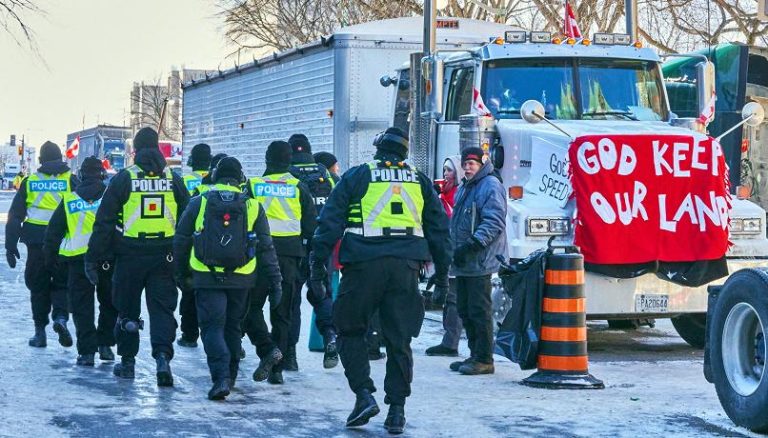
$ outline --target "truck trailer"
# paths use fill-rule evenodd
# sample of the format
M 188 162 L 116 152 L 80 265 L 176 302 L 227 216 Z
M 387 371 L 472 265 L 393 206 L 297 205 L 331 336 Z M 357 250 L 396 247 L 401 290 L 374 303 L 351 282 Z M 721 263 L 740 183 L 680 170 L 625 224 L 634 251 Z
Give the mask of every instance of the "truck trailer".
M 203 79 L 183 84 L 183 164 L 195 143 L 208 143 L 213 153 L 224 152 L 237 157 L 242 163 L 246 174 L 255 175 L 264 170 L 264 154 L 269 143 L 275 140 L 286 140 L 293 133 L 303 133 L 309 138 L 314 152 L 327 151 L 335 153 L 343 170 L 369 160 L 374 152 L 372 141 L 375 135 L 388 127 L 391 123 L 389 114 L 394 96 L 379 85 L 379 76 L 393 71 L 409 59 L 410 54 L 420 50 L 422 38 L 421 20 L 418 16 L 378 21 L 342 28 L 327 38 L 209 75 Z M 447 50 L 460 50 L 482 45 L 492 36 L 509 28 L 503 25 L 468 19 L 451 19 L 438 22 L 438 46 Z

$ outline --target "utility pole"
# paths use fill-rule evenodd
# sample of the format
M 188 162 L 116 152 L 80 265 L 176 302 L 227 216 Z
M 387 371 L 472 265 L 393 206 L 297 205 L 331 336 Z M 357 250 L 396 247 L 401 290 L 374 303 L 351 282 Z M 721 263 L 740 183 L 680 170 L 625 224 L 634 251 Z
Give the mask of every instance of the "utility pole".
M 637 4 L 637 0 L 625 0 L 625 10 L 626 28 L 626 32 L 630 37 L 631 41 L 633 42 L 638 40 L 637 23 L 638 11 Z

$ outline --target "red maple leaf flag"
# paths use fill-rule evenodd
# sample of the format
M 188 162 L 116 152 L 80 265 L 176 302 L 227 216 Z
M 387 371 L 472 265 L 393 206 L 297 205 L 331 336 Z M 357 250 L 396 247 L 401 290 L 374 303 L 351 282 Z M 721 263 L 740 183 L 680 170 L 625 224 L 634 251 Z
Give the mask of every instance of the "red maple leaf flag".
M 73 142 L 67 147 L 66 152 L 66 156 L 68 159 L 72 159 L 78 155 L 79 153 L 79 149 L 80 139 L 78 135 Z
M 482 116 L 491 116 L 491 113 L 484 103 L 482 96 L 477 88 L 473 88 L 473 102 L 472 109 L 473 113 Z
M 568 1 L 566 0 L 565 7 L 564 30 L 563 31 L 564 35 L 569 38 L 582 38 L 582 34 L 580 30 L 574 13 Z

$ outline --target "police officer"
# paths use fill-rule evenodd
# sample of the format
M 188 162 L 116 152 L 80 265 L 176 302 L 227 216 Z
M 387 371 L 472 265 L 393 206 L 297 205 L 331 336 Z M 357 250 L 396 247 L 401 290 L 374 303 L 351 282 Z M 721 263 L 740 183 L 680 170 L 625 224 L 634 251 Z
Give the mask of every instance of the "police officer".
M 224 399 L 229 394 L 237 376 L 240 358 L 241 338 L 241 324 L 248 307 L 248 292 L 255 280 L 257 261 L 276 294 L 270 299 L 279 301 L 281 277 L 265 213 L 259 202 L 241 193 L 240 185 L 245 182 L 241 164 L 233 157 L 226 157 L 219 162 L 213 174 L 214 185 L 204 195 L 193 198 L 180 220 L 174 240 L 174 251 L 178 265 L 177 276 L 184 278 L 192 270 L 197 308 L 204 346 L 213 383 L 207 397 L 212 400 Z M 245 249 L 243 264 L 228 271 L 225 266 L 206 265 L 204 260 L 213 260 L 205 256 L 203 246 L 195 240 L 212 240 L 218 250 L 221 237 L 217 231 L 226 231 L 233 228 L 232 239 L 227 246 Z M 229 214 L 230 210 L 245 214 L 245 219 L 241 219 L 243 228 Z
M 256 286 L 251 295 L 251 304 L 246 323 L 245 330 L 256 349 L 261 361 L 253 376 L 256 381 L 268 380 L 271 384 L 283 384 L 284 357 L 280 354 L 290 348 L 290 325 L 293 317 L 294 301 L 301 296 L 295 291 L 298 284 L 300 261 L 306 254 L 305 244 L 311 237 L 316 225 L 316 212 L 312 198 L 306 186 L 287 171 L 291 161 L 292 150 L 290 145 L 283 141 L 275 141 L 268 146 L 265 159 L 267 166 L 263 176 L 251 178 L 246 191 L 261 203 L 265 211 L 276 252 L 282 277 L 282 298 L 279 305 L 270 312 L 272 327 L 271 338 L 266 330 L 262 309 L 271 284 L 261 280 L 264 276 L 258 273 Z
M 312 196 L 316 208 L 319 213 L 335 185 L 333 177 L 325 166 L 315 162 L 310 143 L 307 137 L 303 134 L 293 134 L 288 141 L 293 151 L 292 162 L 289 172 L 305 184 Z M 334 368 L 338 363 L 338 352 L 336 344 L 336 331 L 333 325 L 332 318 L 333 299 L 329 280 L 325 286 L 325 293 L 308 288 L 307 298 L 314 308 L 316 327 L 323 338 L 324 348 L 324 355 L 323 364 L 325 368 Z M 300 295 L 309 273 L 309 267 L 306 258 L 301 265 L 300 273 L 295 291 L 297 296 L 294 300 L 293 316 L 288 350 L 285 360 L 287 370 L 298 371 L 295 347 L 299 338 L 301 322 L 301 314 L 300 310 L 301 300 Z M 328 263 L 332 262 L 329 257 Z
M 181 284 L 181 298 L 179 306 L 181 335 L 177 342 L 178 346 L 194 348 L 197 347 L 197 339 L 199 335 L 199 330 L 197 319 L 194 290 L 188 288 Z M 195 194 L 195 189 L 202 184 L 203 178 L 208 174 L 212 159 L 210 146 L 204 143 L 201 143 L 194 146 L 191 151 L 187 164 L 192 168 L 192 172 L 183 176 L 185 186 L 191 196 Z
M 178 298 L 173 272 L 172 242 L 177 220 L 188 201 L 188 193 L 181 178 L 166 167 L 166 161 L 158 147 L 158 135 L 152 128 L 139 129 L 134 139 L 135 164 L 123 170 L 113 177 L 98 209 L 86 257 L 86 273 L 93 284 L 98 283 L 98 272 L 104 262 L 114 258 L 113 291 L 113 303 L 118 312 L 118 321 L 115 332 L 121 362 L 115 365 L 113 372 L 119 378 L 134 378 L 135 357 L 139 349 L 139 329 L 144 326 L 140 317 L 142 291 L 146 290 L 146 300 L 149 313 L 152 354 L 157 364 L 157 385 L 162 386 L 173 386 L 173 379 L 169 363 L 173 356 L 173 345 L 176 329 L 174 314 Z
M 220 153 L 213 156 L 210 161 L 210 165 L 208 173 L 201 179 L 201 183 L 195 187 L 191 194 L 192 197 L 200 195 L 206 192 L 209 188 L 213 186 L 212 175 L 213 171 L 216 167 L 221 159 L 222 159 L 228 156 L 224 153 Z
M 76 331 L 78 356 L 76 363 L 82 366 L 94 366 L 94 355 L 98 350 L 101 361 L 114 361 L 114 355 L 110 347 L 115 345 L 114 329 L 118 313 L 112 304 L 112 267 L 106 264 L 98 272 L 98 283 L 95 289 L 86 276 L 84 268 L 84 257 L 93 228 L 96 213 L 106 188 L 104 181 L 106 174 L 101 161 L 95 157 L 87 157 L 82 163 L 78 174 L 80 181 L 74 193 L 66 193 L 52 216 L 46 231 L 44 249 L 46 266 L 55 266 L 58 258 L 68 267 L 68 296 Z M 94 291 L 99 303 L 98 327 L 94 325 Z
M 51 217 L 64 195 L 71 192 L 76 186 L 77 178 L 72 175 L 68 166 L 62 160 L 62 155 L 58 145 L 47 140 L 41 147 L 39 160 L 41 164 L 37 172 L 22 180 L 20 187 L 13 199 L 7 218 L 5 246 L 7 261 L 11 268 L 15 268 L 17 260 L 20 256 L 18 249 L 19 239 L 27 246 L 27 257 L 24 276 L 26 285 L 30 292 L 32 312 L 35 328 L 35 335 L 28 341 L 31 347 L 47 347 L 47 341 L 45 328 L 49 322 L 49 312 L 53 321 L 53 329 L 58 335 L 60 345 L 67 347 L 72 346 L 73 341 L 67 326 L 68 317 L 67 302 L 67 279 L 66 266 L 56 264 L 50 270 L 44 263 L 43 246 L 45 231 Z
M 448 269 L 451 257 L 447 217 L 429 179 L 404 162 L 408 152 L 408 139 L 399 128 L 389 128 L 373 140 L 377 151 L 373 161 L 347 170 L 332 193 L 320 215 L 319 224 L 312 242 L 311 277 L 312 287 L 322 288 L 326 275 L 326 261 L 338 239 L 342 239 L 340 257 L 343 268 L 338 297 L 334 305 L 333 320 L 339 333 L 340 356 L 350 387 L 357 397 L 355 406 L 347 421 L 347 427 L 362 426 L 380 410 L 372 394 L 376 389 L 371 378 L 365 336 L 372 316 L 378 309 L 387 355 L 385 387 L 385 402 L 391 406 L 384 425 L 391 434 L 402 433 L 405 423 L 404 404 L 411 391 L 413 360 L 410 346 L 411 338 L 419 334 L 424 314 L 423 302 L 418 289 L 418 276 L 421 263 L 432 259 L 436 269 L 436 287 L 448 288 Z

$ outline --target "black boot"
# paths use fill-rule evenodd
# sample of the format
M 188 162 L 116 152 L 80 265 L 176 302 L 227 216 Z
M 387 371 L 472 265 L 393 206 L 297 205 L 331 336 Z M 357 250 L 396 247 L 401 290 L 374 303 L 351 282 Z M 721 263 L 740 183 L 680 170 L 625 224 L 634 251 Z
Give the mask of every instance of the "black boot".
M 208 400 L 223 400 L 229 395 L 231 390 L 230 383 L 230 379 L 222 379 L 212 385 L 214 386 L 211 389 L 208 394 Z
M 473 360 L 459 367 L 458 371 L 464 375 L 475 375 L 490 374 L 494 374 L 495 369 L 493 363 L 486 363 Z
M 406 423 L 406 419 L 404 413 L 404 406 L 396 405 L 390 405 L 389 411 L 386 420 L 385 418 L 384 426 L 390 434 L 402 434 Z
M 357 427 L 367 424 L 370 419 L 378 414 L 380 411 L 375 399 L 372 395 L 370 391 L 364 389 L 357 392 L 356 397 L 356 402 L 352 412 L 349 416 L 346 423 L 346 428 Z
M 258 381 L 263 381 L 267 379 L 270 375 L 273 367 L 280 362 L 283 358 L 282 352 L 276 347 L 265 357 L 261 360 L 257 368 L 253 374 L 253 380 Z
M 47 339 L 46 335 L 45 326 L 39 326 L 35 325 L 35 332 L 34 336 L 30 338 L 28 344 L 32 347 L 42 348 L 47 346 Z
M 90 353 L 92 354 L 86 354 L 78 355 L 76 362 L 77 365 L 82 366 L 94 366 L 94 354 Z
M 166 353 L 158 353 L 156 360 L 156 364 L 157 366 L 156 371 L 157 381 L 157 385 L 163 387 L 169 387 L 173 386 L 173 377 L 171 372 L 170 363 L 170 356 Z
M 284 380 L 283 376 L 282 371 L 275 371 L 273 370 L 269 375 L 268 379 L 268 383 L 276 385 L 280 385 L 284 384 Z
M 182 334 L 178 340 L 177 339 L 177 344 L 182 347 L 193 348 L 197 348 L 198 344 L 197 343 L 196 338 L 194 338 L 182 333 Z
M 427 348 L 425 352 L 427 356 L 441 356 L 454 357 L 458 356 L 458 350 L 443 346 L 442 344 L 438 345 Z
M 296 351 L 296 347 L 296 345 L 288 346 L 288 351 L 284 354 L 283 365 L 283 369 L 286 371 L 298 371 L 299 369 L 297 361 Z
M 135 358 L 128 356 L 121 356 L 121 362 L 115 365 L 113 369 L 113 374 L 118 377 L 128 379 L 133 379 L 135 376 Z
M 460 361 L 452 362 L 449 366 L 450 370 L 453 371 L 458 372 L 461 366 L 472 362 L 474 358 L 470 357 L 462 361 Z
M 99 346 L 98 349 L 99 357 L 101 361 L 113 361 L 115 360 L 115 356 L 113 352 L 112 351 L 110 346 Z
M 323 365 L 325 369 L 329 369 L 333 368 L 337 366 L 339 362 L 339 358 L 335 335 L 330 335 L 326 343 L 324 351 Z
M 71 347 L 73 344 L 73 340 L 71 335 L 67 327 L 67 321 L 64 319 L 57 319 L 53 324 L 54 331 L 58 334 L 59 338 L 59 343 L 64 347 Z

